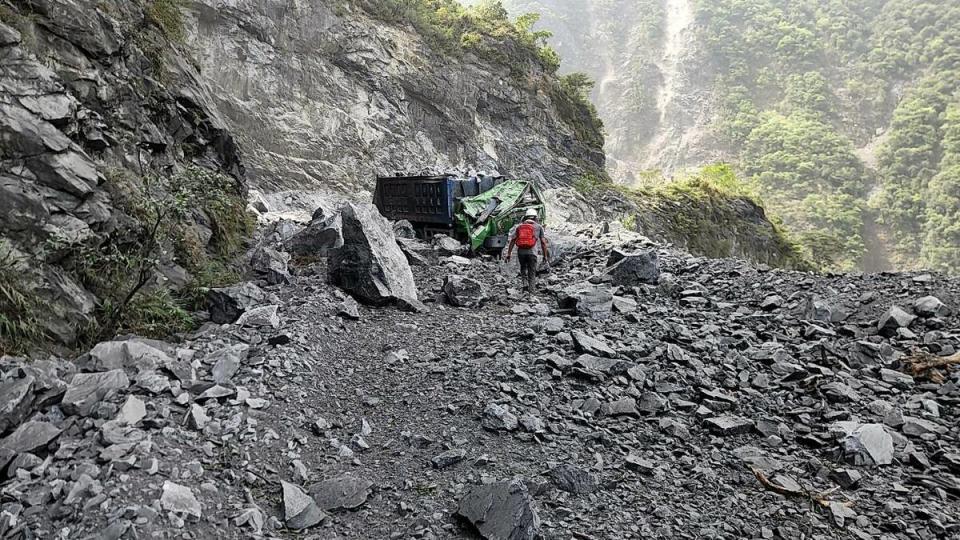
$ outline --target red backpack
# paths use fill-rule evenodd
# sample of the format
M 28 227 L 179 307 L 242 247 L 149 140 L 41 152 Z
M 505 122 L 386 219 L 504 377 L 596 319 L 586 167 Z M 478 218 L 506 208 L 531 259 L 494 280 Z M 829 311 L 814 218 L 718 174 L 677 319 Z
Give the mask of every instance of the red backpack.
M 516 237 L 516 246 L 522 249 L 533 249 L 536 245 L 536 231 L 534 225 L 530 223 L 523 223 L 518 226 Z

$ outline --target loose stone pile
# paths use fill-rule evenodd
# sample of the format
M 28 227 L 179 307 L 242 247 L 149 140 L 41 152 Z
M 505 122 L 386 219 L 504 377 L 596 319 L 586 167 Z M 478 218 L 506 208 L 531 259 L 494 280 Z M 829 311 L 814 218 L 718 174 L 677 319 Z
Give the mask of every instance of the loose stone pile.
M 426 261 L 410 270 L 420 294 L 401 281 L 395 298 L 403 309 L 368 307 L 367 287 L 354 299 L 333 286 L 325 259 L 292 269 L 266 263 L 258 281 L 210 292 L 210 323 L 177 344 L 131 337 L 105 342 L 76 359 L 0 359 L 0 538 L 287 537 L 432 538 L 481 536 L 487 538 L 956 538 L 960 533 L 960 430 L 957 426 L 960 380 L 950 364 L 958 359 L 960 283 L 940 276 L 912 274 L 822 276 L 754 268 L 740 262 L 698 259 L 636 239 L 580 234 L 534 296 L 521 294 L 514 268 L 494 260 L 453 255 L 446 247 L 400 238 L 398 246 L 406 261 Z M 368 247 L 396 239 L 387 226 Z M 379 273 L 375 256 L 362 279 Z

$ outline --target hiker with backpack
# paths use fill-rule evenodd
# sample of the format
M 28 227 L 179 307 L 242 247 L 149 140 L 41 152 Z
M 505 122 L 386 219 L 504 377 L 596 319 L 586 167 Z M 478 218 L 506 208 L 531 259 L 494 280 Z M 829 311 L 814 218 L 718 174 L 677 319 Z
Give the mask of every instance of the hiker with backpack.
M 505 260 L 510 261 L 514 248 L 518 248 L 518 258 L 521 278 L 529 293 L 535 293 L 538 262 L 536 248 L 539 242 L 545 260 L 549 265 L 549 253 L 543 227 L 537 222 L 539 213 L 534 209 L 528 209 L 520 223 L 512 228 L 509 234 L 509 242 Z

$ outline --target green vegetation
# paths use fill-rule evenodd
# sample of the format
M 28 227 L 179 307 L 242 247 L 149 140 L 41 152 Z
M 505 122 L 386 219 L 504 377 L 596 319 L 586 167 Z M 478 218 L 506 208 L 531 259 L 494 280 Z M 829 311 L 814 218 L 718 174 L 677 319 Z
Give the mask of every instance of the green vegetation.
M 25 352 L 31 345 L 41 342 L 47 336 L 39 317 L 46 307 L 34 291 L 34 287 L 27 281 L 29 275 L 16 259 L 6 243 L 0 240 L 0 356 L 7 354 L 19 354 Z
M 146 13 L 154 23 L 158 25 L 169 40 L 175 43 L 183 43 L 185 39 L 184 21 L 182 10 L 184 6 L 183 0 L 150 0 L 147 4 L 146 9 Z
M 558 78 L 553 88 L 552 97 L 560 117 L 568 124 L 580 140 L 589 146 L 602 149 L 604 142 L 603 125 L 596 108 L 588 97 L 595 83 L 586 75 L 582 73 L 571 73 Z
M 741 157 L 743 170 L 761 194 L 798 234 L 814 259 L 832 268 L 855 269 L 867 248 L 863 241 L 864 216 L 878 214 L 897 267 L 930 267 L 953 272 L 959 262 L 955 231 L 957 176 L 948 148 L 948 134 L 960 130 L 960 115 L 950 113 L 960 88 L 960 3 L 926 0 L 802 0 L 786 3 L 773 0 L 699 0 L 696 18 L 703 23 L 709 68 L 717 74 L 716 91 L 721 103 L 721 120 L 713 127 L 732 155 Z M 853 152 L 854 146 L 865 146 L 882 132 L 886 141 L 877 154 L 877 171 L 867 171 Z M 876 183 L 883 189 L 872 212 L 865 213 L 867 195 Z M 897 87 L 907 87 L 906 97 L 897 104 Z
M 778 218 L 768 218 L 759 195 L 751 184 L 739 179 L 729 164 L 715 164 L 671 180 L 662 177 L 643 187 L 628 188 L 600 178 L 584 177 L 573 187 L 588 197 L 594 197 L 606 190 L 613 190 L 634 204 L 637 209 L 621 217 L 621 222 L 630 229 L 682 246 L 696 254 L 715 258 L 737 256 L 783 268 L 806 270 L 817 268 L 810 253 L 783 227 Z M 649 178 L 657 174 L 651 171 L 646 173 Z
M 460 56 L 470 53 L 489 61 L 509 68 L 512 76 L 518 84 L 539 90 L 537 72 L 543 72 L 548 78 L 548 91 L 561 118 L 581 141 L 593 148 L 602 148 L 604 142 L 603 125 L 598 113 L 588 96 L 594 84 L 585 74 L 576 73 L 554 78 L 560 65 L 560 55 L 546 43 L 553 33 L 534 28 L 541 17 L 535 13 L 525 13 L 512 21 L 500 0 L 484 0 L 467 7 L 454 0 L 342 0 L 356 3 L 370 15 L 384 21 L 412 25 L 432 48 L 442 54 Z
M 117 332 L 130 332 L 149 337 L 160 337 L 190 329 L 194 324 L 187 310 L 200 308 L 206 288 L 226 285 L 238 281 L 239 273 L 231 264 L 243 245 L 243 240 L 252 234 L 255 224 L 245 208 L 245 195 L 239 183 L 226 175 L 198 167 L 190 167 L 168 177 L 151 176 L 137 177 L 125 169 L 108 170 L 105 187 L 126 219 L 119 231 L 98 245 L 74 244 L 61 239 L 51 239 L 46 248 L 49 258 L 58 260 L 74 279 L 100 299 L 96 326 L 87 329 L 86 340 L 103 339 Z M 190 272 L 193 280 L 182 289 L 173 293 L 154 283 L 159 266 L 173 263 L 181 265 Z
M 546 31 L 534 31 L 533 27 L 539 18 L 537 14 L 525 14 L 512 21 L 499 0 L 487 0 L 466 8 L 456 0 L 346 0 L 356 2 L 370 15 L 385 21 L 412 25 L 427 42 L 439 52 L 458 55 L 470 52 L 479 56 L 502 62 L 515 70 L 517 75 L 525 76 L 525 66 L 533 62 L 549 73 L 554 73 L 559 66 L 559 58 L 555 51 L 546 45 L 546 41 L 552 34 Z

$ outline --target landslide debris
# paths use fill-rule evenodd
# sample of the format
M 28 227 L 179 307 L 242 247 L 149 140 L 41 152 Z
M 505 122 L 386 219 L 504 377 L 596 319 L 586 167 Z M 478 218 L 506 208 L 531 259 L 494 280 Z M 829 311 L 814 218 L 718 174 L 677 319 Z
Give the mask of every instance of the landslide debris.
M 421 312 L 355 303 L 343 317 L 346 294 L 331 284 L 326 259 L 291 268 L 289 283 L 258 282 L 213 293 L 217 303 L 242 311 L 235 322 L 210 322 L 178 344 L 130 337 L 100 344 L 82 358 L 35 361 L 1 358 L 0 394 L 0 538 L 196 536 L 221 538 L 298 537 L 296 530 L 337 538 L 465 537 L 506 538 L 955 538 L 960 532 L 960 431 L 957 426 L 960 374 L 949 361 L 957 356 L 960 282 L 931 274 L 814 275 L 689 256 L 635 236 L 584 229 L 554 239 L 563 256 L 542 279 L 538 295 L 521 294 L 515 268 L 491 259 L 448 255 L 435 245 L 402 239 L 407 249 L 433 264 L 411 267 Z M 617 284 L 606 269 L 614 247 L 625 253 L 656 253 L 658 283 Z M 484 301 L 464 308 L 464 283 L 449 276 L 466 276 L 482 286 Z M 920 357 L 938 365 L 938 380 L 911 376 Z M 880 323 L 894 305 L 908 314 L 896 328 Z

